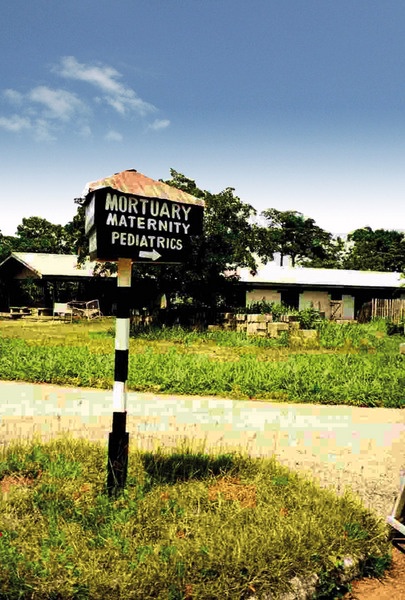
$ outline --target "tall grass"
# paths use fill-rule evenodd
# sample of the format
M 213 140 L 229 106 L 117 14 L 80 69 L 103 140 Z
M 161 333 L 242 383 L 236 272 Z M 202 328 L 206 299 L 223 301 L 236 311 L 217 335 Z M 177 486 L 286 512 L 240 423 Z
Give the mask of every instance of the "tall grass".
M 347 489 L 342 498 L 280 465 L 273 459 L 251 459 L 239 453 L 209 455 L 186 446 L 167 453 L 159 449 L 153 453 L 130 452 L 127 488 L 120 497 L 111 500 L 105 492 L 105 447 L 78 440 L 61 439 L 44 445 L 34 442 L 9 446 L 0 452 L 0 481 L 3 491 L 0 500 L 0 597 L 9 600 L 51 600 L 107 598 L 181 600 L 239 599 L 286 592 L 294 575 L 304 579 L 314 572 L 318 577 L 317 598 L 331 598 L 349 588 L 340 583 L 345 557 L 360 561 L 362 573 L 380 574 L 391 563 L 386 525 L 363 506 Z
M 310 402 L 367 406 L 404 407 L 405 359 L 398 351 L 400 336 L 387 336 L 381 321 L 367 325 L 337 325 L 333 323 L 320 323 L 320 349 L 315 351 L 291 350 L 285 346 L 285 341 L 256 338 L 228 331 L 199 334 L 178 329 L 151 331 L 131 340 L 128 385 L 132 390 L 182 394 L 215 395 L 234 398 L 274 399 L 295 402 Z M 113 383 L 114 361 L 113 340 L 108 331 L 100 332 L 94 337 L 87 328 L 81 337 L 79 328 L 75 329 L 76 341 L 64 346 L 60 340 L 56 343 L 51 336 L 41 340 L 37 331 L 33 337 L 22 340 L 11 337 L 0 337 L 0 379 L 21 380 L 103 388 L 110 388 Z

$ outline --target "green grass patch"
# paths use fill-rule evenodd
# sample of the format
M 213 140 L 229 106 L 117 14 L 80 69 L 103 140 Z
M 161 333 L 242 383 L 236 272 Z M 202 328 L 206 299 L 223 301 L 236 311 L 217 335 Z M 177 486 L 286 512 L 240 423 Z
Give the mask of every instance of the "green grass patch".
M 348 588 L 337 584 L 345 557 L 362 558 L 363 572 L 379 574 L 390 562 L 390 547 L 386 525 L 370 511 L 348 490 L 340 497 L 280 465 L 273 459 L 252 459 L 241 453 L 209 454 L 185 445 L 168 452 L 160 448 L 153 452 L 130 451 L 127 488 L 118 498 L 109 498 L 105 492 L 107 450 L 101 445 L 65 438 L 45 444 L 34 442 L 7 446 L 0 452 L 0 481 L 3 490 L 0 499 L 0 597 L 9 600 L 87 599 L 94 598 L 155 598 L 171 600 L 260 597 L 266 593 L 279 594 L 288 590 L 290 581 L 295 575 L 304 578 L 315 572 L 321 580 L 317 598 L 334 598 Z
M 244 399 L 283 400 L 291 402 L 308 402 L 401 408 L 405 406 L 405 357 L 399 354 L 399 344 L 403 337 L 387 335 L 384 322 L 379 321 L 366 325 L 340 325 L 325 322 L 320 324 L 319 349 L 309 350 L 287 347 L 285 338 L 274 340 L 225 331 L 199 333 L 173 328 L 140 333 L 130 340 L 130 350 L 128 384 L 129 389 L 137 391 L 191 395 L 208 395 Z M 0 379 L 39 382 L 111 389 L 114 370 L 114 319 L 96 323 L 74 324 L 67 323 L 33 324 L 1 324 L 0 347 Z

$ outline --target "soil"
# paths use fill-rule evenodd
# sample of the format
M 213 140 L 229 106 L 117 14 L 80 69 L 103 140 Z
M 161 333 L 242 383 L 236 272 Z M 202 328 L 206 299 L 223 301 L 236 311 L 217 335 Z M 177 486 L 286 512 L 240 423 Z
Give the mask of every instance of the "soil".
M 405 551 L 394 547 L 392 556 L 393 560 L 391 569 L 387 571 L 381 580 L 368 578 L 359 580 L 352 581 L 352 591 L 344 596 L 344 600 L 405 600 Z

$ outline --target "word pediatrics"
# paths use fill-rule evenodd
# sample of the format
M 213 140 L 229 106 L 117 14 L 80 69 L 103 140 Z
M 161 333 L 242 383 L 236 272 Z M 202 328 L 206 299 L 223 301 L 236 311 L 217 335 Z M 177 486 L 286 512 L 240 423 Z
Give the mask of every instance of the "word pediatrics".
M 191 205 L 185 205 L 157 199 L 141 198 L 107 193 L 105 203 L 106 219 L 105 223 L 107 227 L 111 227 L 111 244 L 123 246 L 136 246 L 147 249 L 160 249 L 181 250 L 183 246 L 183 237 L 189 235 Z M 122 231 L 122 229 L 133 229 L 135 232 Z M 118 232 L 115 227 L 121 228 Z

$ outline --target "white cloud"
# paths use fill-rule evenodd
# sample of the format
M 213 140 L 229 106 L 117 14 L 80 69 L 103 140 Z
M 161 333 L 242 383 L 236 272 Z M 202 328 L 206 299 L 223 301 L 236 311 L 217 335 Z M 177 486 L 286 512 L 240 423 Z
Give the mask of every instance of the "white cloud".
M 54 69 L 59 75 L 65 78 L 83 81 L 88 83 L 103 91 L 106 95 L 104 97 L 105 102 L 115 109 L 118 112 L 123 115 L 132 110 L 142 116 L 156 111 L 156 107 L 142 100 L 133 89 L 121 83 L 119 80 L 122 76 L 117 70 L 106 65 L 90 65 L 79 63 L 74 56 L 70 56 L 61 58 L 61 65 Z
M 164 119 L 161 120 L 157 119 L 155 120 L 154 120 L 152 124 L 149 125 L 149 128 L 156 131 L 159 130 L 167 128 L 170 124 L 170 120 Z
M 43 141 L 46 142 L 56 141 L 56 137 L 53 132 L 53 129 L 50 122 L 45 119 L 37 119 L 33 125 L 34 136 L 36 141 L 41 142 Z
M 62 88 L 57 88 L 46 85 L 39 85 L 23 93 L 10 88 L 0 92 L 0 100 L 14 107 L 15 114 L 0 114 L 0 129 L 15 133 L 27 131 L 38 141 L 53 141 L 69 127 L 71 132 L 83 138 L 90 138 L 93 133 L 90 127 L 97 113 L 96 104 L 110 107 L 117 113 L 123 116 L 137 115 L 144 117 L 157 111 L 156 107 L 140 98 L 132 88 L 122 82 L 122 75 L 115 69 L 107 65 L 79 63 L 73 55 L 61 59 L 59 65 L 52 70 L 60 76 L 75 82 L 82 81 L 98 90 L 92 100 L 94 112 L 91 111 L 90 104 L 79 97 L 77 83 L 73 91 Z M 155 119 L 147 128 L 156 131 L 166 129 L 171 123 L 166 119 Z M 112 129 L 105 134 L 105 139 L 112 142 L 122 142 L 123 136 L 117 131 Z
M 67 121 L 77 112 L 82 112 L 85 110 L 85 106 L 79 98 L 74 94 L 62 89 L 54 89 L 44 86 L 40 86 L 31 90 L 28 95 L 29 100 L 36 102 L 43 106 L 47 111 L 43 114 L 48 118 L 60 119 L 63 121 Z
M 78 131 L 79 135 L 84 138 L 90 138 L 92 135 L 92 131 L 89 125 L 84 125 L 80 127 Z
M 110 130 L 105 136 L 106 141 L 120 142 L 123 140 L 123 136 L 118 132 L 113 130 Z
M 31 126 L 31 121 L 27 118 L 22 117 L 18 115 L 13 115 L 9 117 L 0 117 L 0 127 L 8 131 L 13 132 L 19 132 L 23 130 L 30 129 L 32 125 Z
M 15 90 L 11 89 L 8 89 L 4 90 L 3 95 L 7 100 L 13 104 L 21 104 L 21 103 L 23 99 L 23 95 L 19 92 Z
M 0 117 L 0 128 L 1 128 L 13 133 L 17 133 L 29 130 L 36 141 L 54 141 L 56 138 L 52 130 L 51 124 L 47 120 L 39 118 L 33 119 L 15 114 L 9 117 Z

